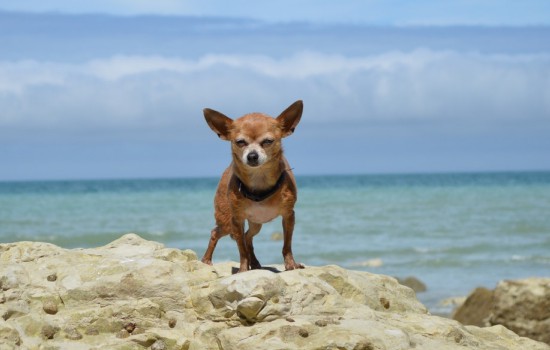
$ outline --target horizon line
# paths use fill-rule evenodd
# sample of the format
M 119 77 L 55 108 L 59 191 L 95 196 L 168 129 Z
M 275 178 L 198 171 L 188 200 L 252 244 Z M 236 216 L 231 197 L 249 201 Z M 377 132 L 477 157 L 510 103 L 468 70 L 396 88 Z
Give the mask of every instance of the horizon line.
M 340 173 L 310 174 L 294 174 L 296 178 L 315 177 L 341 177 L 364 176 L 420 176 L 443 175 L 478 175 L 501 174 L 515 174 L 538 173 L 550 173 L 550 169 L 526 169 L 504 170 L 457 170 L 453 171 L 449 170 L 433 171 L 375 172 Z M 0 179 L 0 184 L 11 183 L 53 182 L 92 182 L 115 181 L 145 181 L 168 180 L 196 180 L 219 179 L 221 175 L 210 175 L 198 176 L 194 175 L 188 176 L 183 175 L 179 176 L 163 176 L 111 177 L 83 178 L 61 178 L 27 179 Z

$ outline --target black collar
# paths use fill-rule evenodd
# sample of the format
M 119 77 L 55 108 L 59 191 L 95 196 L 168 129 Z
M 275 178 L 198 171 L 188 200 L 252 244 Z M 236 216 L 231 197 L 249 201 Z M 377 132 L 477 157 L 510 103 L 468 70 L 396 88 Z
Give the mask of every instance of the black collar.
M 238 186 L 239 192 L 246 198 L 256 202 L 260 202 L 266 199 L 271 196 L 278 191 L 282 184 L 285 178 L 286 171 L 283 171 L 280 176 L 276 183 L 273 187 L 261 192 L 252 191 L 247 188 L 237 176 L 235 176 Z

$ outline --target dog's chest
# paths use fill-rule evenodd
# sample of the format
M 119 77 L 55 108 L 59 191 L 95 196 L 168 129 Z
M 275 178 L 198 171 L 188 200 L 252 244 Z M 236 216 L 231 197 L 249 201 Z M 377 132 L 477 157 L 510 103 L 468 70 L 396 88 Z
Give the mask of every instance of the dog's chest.
M 266 223 L 271 221 L 280 215 L 278 206 L 276 205 L 264 204 L 260 202 L 254 202 L 248 206 L 245 211 L 246 216 L 249 221 L 260 224 Z

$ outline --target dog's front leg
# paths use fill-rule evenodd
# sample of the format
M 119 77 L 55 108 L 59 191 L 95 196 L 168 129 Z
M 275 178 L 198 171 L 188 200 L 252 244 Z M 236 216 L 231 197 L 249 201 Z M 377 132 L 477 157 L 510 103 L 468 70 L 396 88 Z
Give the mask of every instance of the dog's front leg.
M 244 235 L 244 220 L 234 219 L 232 221 L 232 226 L 233 236 L 235 239 L 239 250 L 240 258 L 240 265 L 239 272 L 244 272 L 249 270 L 249 258 L 248 247 L 247 247 Z
M 288 215 L 284 215 L 282 221 L 283 227 L 284 241 L 282 253 L 283 255 L 285 267 L 286 270 L 303 269 L 304 265 L 297 263 L 294 259 L 292 251 L 292 239 L 295 221 L 295 215 L 293 209 Z

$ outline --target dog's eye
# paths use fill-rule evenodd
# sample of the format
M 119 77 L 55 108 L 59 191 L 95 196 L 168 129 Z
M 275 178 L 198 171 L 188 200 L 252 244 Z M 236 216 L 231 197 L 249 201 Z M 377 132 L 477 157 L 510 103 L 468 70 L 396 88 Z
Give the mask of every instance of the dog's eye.
M 235 142 L 235 144 L 239 147 L 243 147 L 247 145 L 247 142 L 245 140 L 241 139 L 237 139 Z
M 269 146 L 269 145 L 273 144 L 274 140 L 272 139 L 267 139 L 263 140 L 261 144 L 265 147 L 265 146 Z

